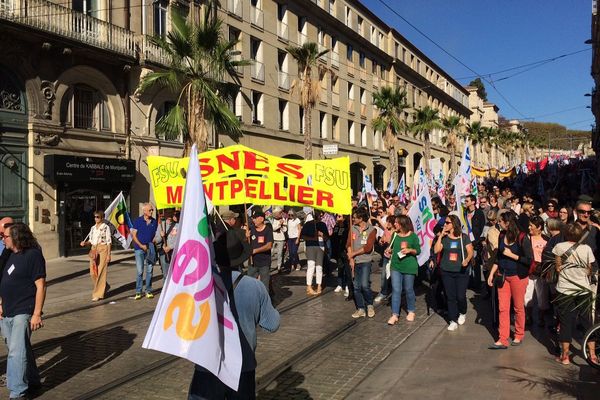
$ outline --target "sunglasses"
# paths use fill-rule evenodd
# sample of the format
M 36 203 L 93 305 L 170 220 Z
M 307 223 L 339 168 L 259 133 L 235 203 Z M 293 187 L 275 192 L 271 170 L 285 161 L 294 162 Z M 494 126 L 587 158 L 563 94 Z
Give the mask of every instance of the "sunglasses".
M 591 211 L 587 210 L 577 210 L 578 215 L 579 214 L 586 215 L 590 215 L 591 213 Z
M 451 221 L 446 221 L 445 220 L 444 225 L 452 224 Z
M 100 219 L 103 217 L 99 216 L 94 216 L 94 219 Z

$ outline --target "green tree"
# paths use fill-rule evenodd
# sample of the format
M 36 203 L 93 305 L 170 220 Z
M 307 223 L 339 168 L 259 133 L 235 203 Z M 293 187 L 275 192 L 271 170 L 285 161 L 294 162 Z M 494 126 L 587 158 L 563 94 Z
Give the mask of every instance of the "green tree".
M 498 128 L 492 127 L 484 127 L 482 131 L 481 139 L 484 151 L 487 155 L 488 165 L 492 166 L 496 165 L 494 163 L 492 151 L 499 131 Z
M 478 77 L 470 82 L 469 85 L 477 88 L 477 93 L 480 98 L 484 101 L 488 101 L 487 94 L 487 93 L 484 85 L 481 79 Z
M 443 119 L 443 124 L 448 134 L 442 138 L 442 144 L 447 145 L 450 153 L 450 165 L 449 178 L 452 179 L 454 175 L 454 170 L 456 163 L 456 153 L 458 142 L 459 133 L 463 127 L 463 124 L 459 116 L 450 116 Z
M 481 142 L 482 138 L 482 134 L 483 128 L 480 121 L 475 121 L 468 125 L 463 133 L 463 138 L 469 141 L 472 147 L 471 149 L 472 161 L 474 165 L 476 163 L 477 153 L 477 145 Z
M 167 139 L 175 139 L 182 134 L 184 145 L 184 155 L 188 154 L 192 144 L 196 143 L 200 152 L 207 151 L 211 126 L 218 133 L 227 135 L 237 141 L 242 135 L 241 124 L 235 115 L 229 108 L 227 102 L 235 97 L 241 87 L 241 83 L 236 72 L 237 67 L 250 64 L 245 60 L 234 60 L 236 41 L 228 41 L 223 38 L 223 25 L 221 20 L 214 15 L 212 7 L 200 8 L 200 17 L 197 22 L 192 18 L 185 19 L 177 12 L 171 13 L 171 28 L 166 38 L 154 37 L 150 39 L 169 57 L 169 65 L 166 70 L 150 72 L 142 78 L 138 87 L 139 92 L 157 88 L 165 88 L 178 95 L 176 104 L 157 124 L 157 130 L 164 134 Z
M 383 87 L 373 94 L 373 105 L 378 109 L 378 116 L 372 120 L 372 126 L 375 130 L 383 133 L 383 140 L 389 156 L 391 172 L 390 177 L 391 181 L 397 185 L 399 181 L 398 172 L 398 155 L 396 147 L 397 137 L 403 128 L 404 123 L 401 117 L 404 110 L 407 106 L 406 99 L 406 91 L 398 87 Z
M 429 174 L 429 161 L 431 158 L 431 132 L 435 129 L 443 130 L 444 126 L 441 121 L 439 114 L 439 110 L 431 108 L 429 105 L 416 110 L 415 117 L 415 122 L 413 128 L 414 135 L 423 141 L 424 149 L 424 167 L 427 174 Z
M 300 46 L 288 46 L 286 50 L 296 61 L 298 65 L 298 72 L 299 78 L 293 81 L 291 87 L 291 93 L 293 93 L 299 88 L 300 105 L 304 108 L 304 141 L 305 159 L 312 160 L 312 111 L 319 97 L 321 88 L 320 80 L 327 71 L 324 66 L 318 64 L 318 59 L 327 53 L 329 50 L 319 51 L 317 43 L 312 42 L 308 42 Z M 313 75 L 313 69 L 317 68 L 318 80 Z

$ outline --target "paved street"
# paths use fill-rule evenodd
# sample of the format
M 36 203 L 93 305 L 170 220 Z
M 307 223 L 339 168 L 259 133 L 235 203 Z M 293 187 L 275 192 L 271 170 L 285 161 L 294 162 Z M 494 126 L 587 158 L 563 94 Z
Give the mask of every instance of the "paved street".
M 276 334 L 259 333 L 257 382 L 259 399 L 335 399 L 434 398 L 479 398 L 484 392 L 486 397 L 502 399 L 524 394 L 529 398 L 571 398 L 592 399 L 598 390 L 599 373 L 592 370 L 576 357 L 576 365 L 565 368 L 555 363 L 544 346 L 528 333 L 524 346 L 503 352 L 489 352 L 487 347 L 493 340 L 483 324 L 488 317 L 486 304 L 473 299 L 468 323 L 455 333 L 447 333 L 445 321 L 437 315 L 426 316 L 423 289 L 418 292 L 417 320 L 412 323 L 402 322 L 393 328 L 386 325 L 390 310 L 384 305 L 380 306 L 374 319 L 353 320 L 350 316 L 355 307 L 329 288 L 321 297 L 306 300 L 304 271 L 275 276 L 275 302 L 282 313 L 281 328 Z M 38 395 L 39 399 L 185 399 L 193 369 L 192 363 L 157 352 L 141 349 L 141 345 L 157 299 L 132 300 L 135 266 L 130 255 L 124 252 L 117 255 L 109 270 L 109 280 L 112 286 L 110 297 L 100 304 L 90 303 L 90 286 L 85 257 L 56 260 L 48 263 L 48 298 L 45 309 L 46 326 L 33 335 L 34 348 L 44 383 L 44 390 Z M 162 282 L 157 266 L 154 289 L 160 289 Z M 373 274 L 373 287 L 379 282 L 379 274 Z M 536 335 L 545 344 L 543 332 L 536 330 Z M 0 367 L 3 373 L 7 365 L 3 357 Z M 7 397 L 6 388 L 1 388 L 0 396 Z M 7 353 L 2 347 L 0 357 Z

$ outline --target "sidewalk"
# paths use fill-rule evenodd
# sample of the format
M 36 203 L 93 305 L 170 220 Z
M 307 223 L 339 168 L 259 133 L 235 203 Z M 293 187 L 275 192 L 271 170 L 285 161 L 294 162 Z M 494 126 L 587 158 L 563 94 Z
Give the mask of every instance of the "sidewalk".
M 593 370 L 580 356 L 575 356 L 573 364 L 565 367 L 555 362 L 547 347 L 552 348 L 545 330 L 538 328 L 527 332 L 522 346 L 493 351 L 486 348 L 495 341 L 485 325 L 491 318 L 488 303 L 469 293 L 469 311 L 467 315 L 467 323 L 454 332 L 448 332 L 446 321 L 436 314 L 405 342 L 365 379 L 361 382 L 348 399 L 394 399 L 401 398 L 416 399 L 420 398 L 469 399 L 481 398 L 492 399 L 596 399 L 600 398 L 600 372 Z

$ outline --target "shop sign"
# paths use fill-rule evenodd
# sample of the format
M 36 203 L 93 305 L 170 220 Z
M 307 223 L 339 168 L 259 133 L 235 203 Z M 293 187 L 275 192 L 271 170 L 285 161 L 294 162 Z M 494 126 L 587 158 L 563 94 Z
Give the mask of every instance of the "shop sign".
M 136 165 L 134 160 L 124 160 L 93 157 L 79 157 L 63 155 L 46 155 L 44 158 L 44 177 L 49 183 L 67 182 L 134 182 L 136 174 Z

